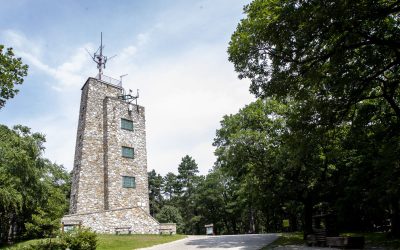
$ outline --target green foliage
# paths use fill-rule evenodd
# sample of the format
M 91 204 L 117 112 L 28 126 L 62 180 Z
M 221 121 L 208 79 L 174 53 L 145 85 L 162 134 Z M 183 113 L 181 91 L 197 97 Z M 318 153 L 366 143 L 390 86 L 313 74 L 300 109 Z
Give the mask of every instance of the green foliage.
M 34 244 L 31 244 L 31 245 L 19 248 L 17 249 L 26 250 L 63 250 L 67 249 L 68 246 L 65 241 L 63 241 L 59 239 L 44 239 L 46 240 L 41 240 Z
M 68 197 L 70 182 L 69 176 L 63 167 L 52 163 L 46 159 L 42 158 L 43 146 L 45 140 L 44 136 L 38 133 L 31 133 L 29 128 L 19 125 L 12 129 L 0 124 L 0 223 L 1 231 L 9 233 L 12 235 L 16 234 L 20 237 L 50 237 L 58 228 L 60 219 L 66 211 L 68 206 Z M 0 240 L 0 242 L 7 242 L 7 233 L 5 233 Z M 15 232 L 9 232 L 10 229 L 18 231 Z
M 231 39 L 228 51 L 229 57 L 240 77 L 252 80 L 250 91 L 267 102 L 277 102 L 287 109 L 283 114 L 283 123 L 273 122 L 269 125 L 268 120 L 254 116 L 256 112 L 248 108 L 233 116 L 225 117 L 215 141 L 219 167 L 238 181 L 243 195 L 257 188 L 263 197 L 247 195 L 242 196 L 246 204 L 254 204 L 258 210 L 268 218 L 289 218 L 291 227 L 295 219 L 292 213 L 299 213 L 303 217 L 301 225 L 306 232 L 311 231 L 311 215 L 316 212 L 335 212 L 338 216 L 339 227 L 346 230 L 388 230 L 390 225 L 392 235 L 400 236 L 400 192 L 399 188 L 400 94 L 398 41 L 400 37 L 399 13 L 400 5 L 399 1 L 367 0 L 347 1 L 307 1 L 255 0 L 244 8 L 246 17 L 242 19 Z M 270 205 L 257 204 L 257 200 L 267 200 L 282 210 L 275 210 Z M 269 118 L 273 117 L 274 108 L 266 106 L 265 115 Z M 270 128 L 281 132 L 275 135 Z M 262 107 L 257 110 L 262 114 Z
M 0 110 L 5 104 L 6 100 L 14 97 L 18 93 L 18 89 L 15 89 L 15 85 L 22 84 L 24 79 L 23 79 L 27 74 L 28 66 L 23 64 L 21 58 L 15 58 L 14 52 L 13 52 L 12 48 L 5 49 L 4 45 L 0 45 Z
M 68 248 L 72 250 L 96 250 L 97 245 L 97 241 L 98 241 L 96 233 L 93 232 L 88 229 L 81 229 L 77 230 L 74 230 L 70 232 L 66 233 L 63 234 L 61 239 L 65 242 Z
M 164 205 L 166 206 L 163 206 L 159 213 L 157 214 L 156 218 L 159 222 L 164 223 L 176 223 L 177 229 L 177 233 L 183 233 L 184 227 L 184 222 L 180 212 L 176 207 L 168 205 Z
M 285 98 L 288 94 L 298 100 L 309 100 L 310 96 L 317 95 L 318 102 L 313 105 L 323 108 L 329 107 L 330 112 L 347 112 L 352 105 L 363 100 L 374 99 L 383 100 L 391 109 L 387 111 L 400 118 L 399 97 L 399 69 L 398 42 L 400 38 L 400 29 L 398 16 L 400 3 L 396 1 L 372 0 L 340 1 L 311 1 L 255 0 L 244 9 L 247 16 L 241 21 L 231 39 L 229 47 L 229 60 L 233 62 L 240 78 L 248 78 L 252 81 L 251 92 L 258 96 L 267 97 L 277 96 Z
M 97 243 L 98 239 L 96 234 L 88 229 L 80 229 L 78 230 L 74 230 L 70 232 L 60 234 L 57 238 L 50 238 L 41 240 L 28 244 L 20 244 L 11 249 L 32 250 L 63 250 L 67 249 L 74 250 L 95 250 L 97 247 Z
M 199 172 L 197 164 L 193 158 L 187 155 L 183 157 L 181 163 L 179 164 L 178 171 L 179 175 L 177 177 L 178 185 L 179 183 L 178 189 L 178 193 L 183 191 L 183 195 L 188 197 L 193 193 L 193 189 L 196 181 L 196 174 Z
M 163 202 L 162 190 L 164 183 L 163 177 L 159 174 L 156 173 L 155 170 L 151 170 L 153 171 L 148 172 L 148 178 L 149 192 L 150 210 L 150 214 L 153 216 L 159 212 L 162 206 L 164 201 Z
M 103 234 L 101 235 L 97 235 L 98 239 L 97 250 L 112 250 L 116 249 L 121 250 L 128 250 L 141 248 L 148 247 L 155 245 L 169 242 L 181 239 L 187 237 L 182 235 L 143 235 L 139 234 L 125 235 L 121 235 Z M 23 242 L 18 243 L 10 247 L 0 247 L 0 249 L 31 250 L 36 250 L 38 246 L 43 247 L 41 249 L 52 250 L 56 250 L 60 249 L 64 250 L 68 247 L 62 237 L 43 240 L 31 240 Z
M 179 189 L 179 185 L 177 180 L 177 176 L 173 173 L 169 172 L 163 179 L 164 186 L 163 190 L 168 200 L 172 200 L 173 196 L 176 195 Z

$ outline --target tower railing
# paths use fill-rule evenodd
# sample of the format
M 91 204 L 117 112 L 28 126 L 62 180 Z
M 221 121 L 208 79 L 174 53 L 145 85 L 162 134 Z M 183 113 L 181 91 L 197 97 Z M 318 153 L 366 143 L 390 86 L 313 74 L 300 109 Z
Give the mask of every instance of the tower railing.
M 122 87 L 122 81 L 105 75 L 103 74 L 97 74 L 97 76 L 95 78 L 102 81 L 107 83 L 113 85 L 120 87 Z

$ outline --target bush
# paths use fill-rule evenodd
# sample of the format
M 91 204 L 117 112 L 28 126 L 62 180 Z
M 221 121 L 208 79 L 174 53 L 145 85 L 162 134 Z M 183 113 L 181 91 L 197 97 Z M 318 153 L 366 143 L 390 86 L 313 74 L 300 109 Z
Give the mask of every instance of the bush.
M 183 233 L 184 231 L 184 224 L 183 219 L 179 211 L 179 209 L 175 208 L 177 207 L 167 205 L 163 206 L 159 213 L 156 216 L 156 218 L 159 222 L 164 223 L 176 223 L 177 227 L 177 232 L 179 233 Z
M 27 248 L 22 248 L 25 250 L 25 249 L 34 250 L 64 250 L 68 247 L 67 246 L 64 241 L 48 239 L 47 240 L 43 240 L 33 245 L 31 245 Z
M 97 246 L 97 235 L 93 232 L 88 229 L 80 229 L 65 233 L 62 233 L 58 239 L 52 239 L 42 240 L 34 244 L 33 244 L 19 248 L 17 249 L 26 250 L 63 250 L 67 249 L 74 250 L 95 250 Z
M 88 229 L 78 229 L 80 230 L 75 230 L 71 232 L 65 233 L 64 233 L 62 237 L 65 242 L 70 250 L 95 250 L 97 246 L 97 237 L 96 233 L 93 232 Z

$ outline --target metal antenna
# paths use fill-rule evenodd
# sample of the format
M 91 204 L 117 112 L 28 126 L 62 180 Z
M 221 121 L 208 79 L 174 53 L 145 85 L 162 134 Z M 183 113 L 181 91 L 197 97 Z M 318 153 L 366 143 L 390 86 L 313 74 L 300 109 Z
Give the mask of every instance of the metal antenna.
M 99 69 L 99 80 L 101 80 L 101 77 L 103 73 L 103 69 L 105 69 L 105 66 L 107 61 L 107 57 L 105 56 L 103 56 L 103 50 L 105 46 L 103 46 L 102 41 L 102 31 L 101 33 L 101 42 L 100 46 L 97 50 L 93 55 L 93 56 L 86 50 L 88 52 L 92 59 L 97 65 L 98 71 Z M 100 52 L 99 54 L 97 53 Z
M 125 75 L 121 75 L 120 78 L 121 86 L 122 84 L 122 78 L 128 75 L 129 74 L 123 74 Z

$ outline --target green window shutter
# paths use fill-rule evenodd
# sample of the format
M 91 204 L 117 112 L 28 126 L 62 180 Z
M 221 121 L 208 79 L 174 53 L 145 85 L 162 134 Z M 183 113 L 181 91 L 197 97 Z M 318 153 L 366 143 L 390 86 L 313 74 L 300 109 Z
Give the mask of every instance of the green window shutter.
M 124 188 L 136 188 L 135 177 L 129 176 L 123 176 L 122 179 L 122 184 Z
M 121 128 L 127 130 L 133 131 L 133 121 L 122 118 L 121 119 Z
M 122 147 L 122 156 L 125 157 L 130 158 L 134 158 L 134 149 L 129 147 Z

